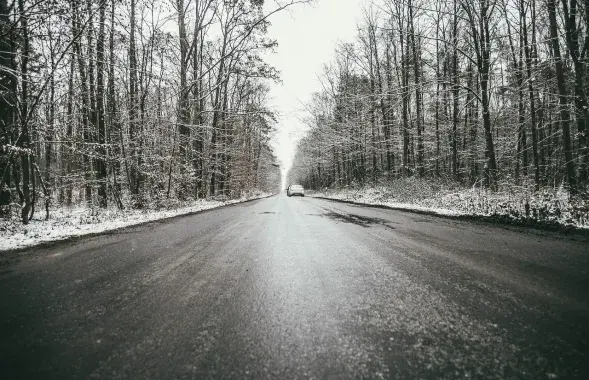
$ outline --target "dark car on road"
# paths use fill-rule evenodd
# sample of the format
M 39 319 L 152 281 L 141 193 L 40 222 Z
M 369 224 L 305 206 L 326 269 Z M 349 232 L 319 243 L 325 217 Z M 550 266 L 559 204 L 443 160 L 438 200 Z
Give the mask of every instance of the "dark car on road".
M 302 185 L 290 185 L 287 190 L 287 194 L 289 197 L 295 195 L 305 196 L 305 191 Z

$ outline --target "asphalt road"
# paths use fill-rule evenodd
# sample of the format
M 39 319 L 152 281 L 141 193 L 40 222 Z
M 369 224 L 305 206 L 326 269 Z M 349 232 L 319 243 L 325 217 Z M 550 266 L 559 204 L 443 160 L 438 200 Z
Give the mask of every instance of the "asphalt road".
M 43 379 L 93 378 L 188 379 L 227 378 L 243 379 L 466 378 L 589 379 L 589 242 L 402 212 L 357 206 L 309 198 L 288 198 L 284 195 L 214 210 L 20 254 L 18 259 L 0 267 L 0 379 L 38 378 Z

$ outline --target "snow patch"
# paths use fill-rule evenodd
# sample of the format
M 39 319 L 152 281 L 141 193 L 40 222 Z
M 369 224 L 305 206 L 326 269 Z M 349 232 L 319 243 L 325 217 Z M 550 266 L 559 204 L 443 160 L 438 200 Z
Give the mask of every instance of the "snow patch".
M 51 219 L 47 221 L 43 219 L 45 214 L 41 211 L 37 212 L 36 217 L 31 220 L 28 225 L 24 225 L 16 219 L 0 219 L 0 251 L 10 250 L 34 246 L 42 243 L 58 241 L 74 237 L 105 232 L 153 221 L 215 208 L 223 206 L 261 198 L 271 195 L 270 193 L 259 193 L 252 196 L 229 200 L 200 200 L 183 203 L 172 209 L 159 210 L 147 209 L 140 210 L 136 209 L 119 210 L 114 208 L 102 209 L 93 209 L 83 206 L 78 206 L 69 208 L 63 207 L 50 210 Z
M 338 189 L 327 189 L 315 192 L 308 192 L 308 195 L 373 205 L 383 206 L 411 211 L 419 211 L 446 216 L 461 216 L 468 215 L 506 218 L 516 221 L 532 221 L 556 225 L 589 229 L 589 202 L 581 198 L 573 197 L 562 186 L 555 189 L 543 189 L 539 191 L 524 187 L 506 187 L 497 192 L 482 188 L 461 188 L 453 184 L 433 183 L 425 180 L 413 179 L 402 179 L 386 184 L 369 187 L 349 187 Z

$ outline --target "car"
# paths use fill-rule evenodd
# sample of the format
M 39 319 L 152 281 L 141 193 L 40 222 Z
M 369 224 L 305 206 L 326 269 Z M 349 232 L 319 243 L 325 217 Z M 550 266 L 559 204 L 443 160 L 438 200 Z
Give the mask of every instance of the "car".
M 299 195 L 303 197 L 305 196 L 305 191 L 302 185 L 290 185 L 287 190 L 287 194 L 289 197 L 295 195 Z

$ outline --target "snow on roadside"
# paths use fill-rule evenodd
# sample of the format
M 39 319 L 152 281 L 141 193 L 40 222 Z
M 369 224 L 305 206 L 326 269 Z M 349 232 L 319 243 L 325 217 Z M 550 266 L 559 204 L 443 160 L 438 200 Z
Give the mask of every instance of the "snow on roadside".
M 254 196 L 231 200 L 220 201 L 216 200 L 198 200 L 174 209 L 162 210 L 145 209 L 141 210 L 131 209 L 121 211 L 117 209 L 92 209 L 80 206 L 69 208 L 62 208 L 50 210 L 51 218 L 47 221 L 43 220 L 45 210 L 40 210 L 27 226 L 18 222 L 0 219 L 0 252 L 10 250 L 34 246 L 42 243 L 63 240 L 73 237 L 110 231 L 121 228 L 158 220 L 192 213 L 269 196 L 269 193 L 261 193 Z
M 327 198 L 337 200 L 341 200 L 378 206 L 382 206 L 411 211 L 421 211 L 444 216 L 459 216 L 466 214 L 463 212 L 446 208 L 436 207 L 428 207 L 413 203 L 397 202 L 393 200 L 383 200 L 378 196 L 379 192 L 374 189 L 368 189 L 363 192 L 339 191 L 319 192 L 313 192 L 310 196 Z
M 335 189 L 316 192 L 308 195 L 372 205 L 383 206 L 411 211 L 420 211 L 445 216 L 463 216 L 467 215 L 488 217 L 492 216 L 504 218 L 515 221 L 532 221 L 556 225 L 589 229 L 589 204 L 585 201 L 571 198 L 565 190 L 561 188 L 539 192 L 529 191 L 521 188 L 515 189 L 507 189 L 497 192 L 479 188 L 457 188 L 450 186 L 433 186 L 425 181 L 413 180 L 405 180 L 386 185 L 372 187 Z

